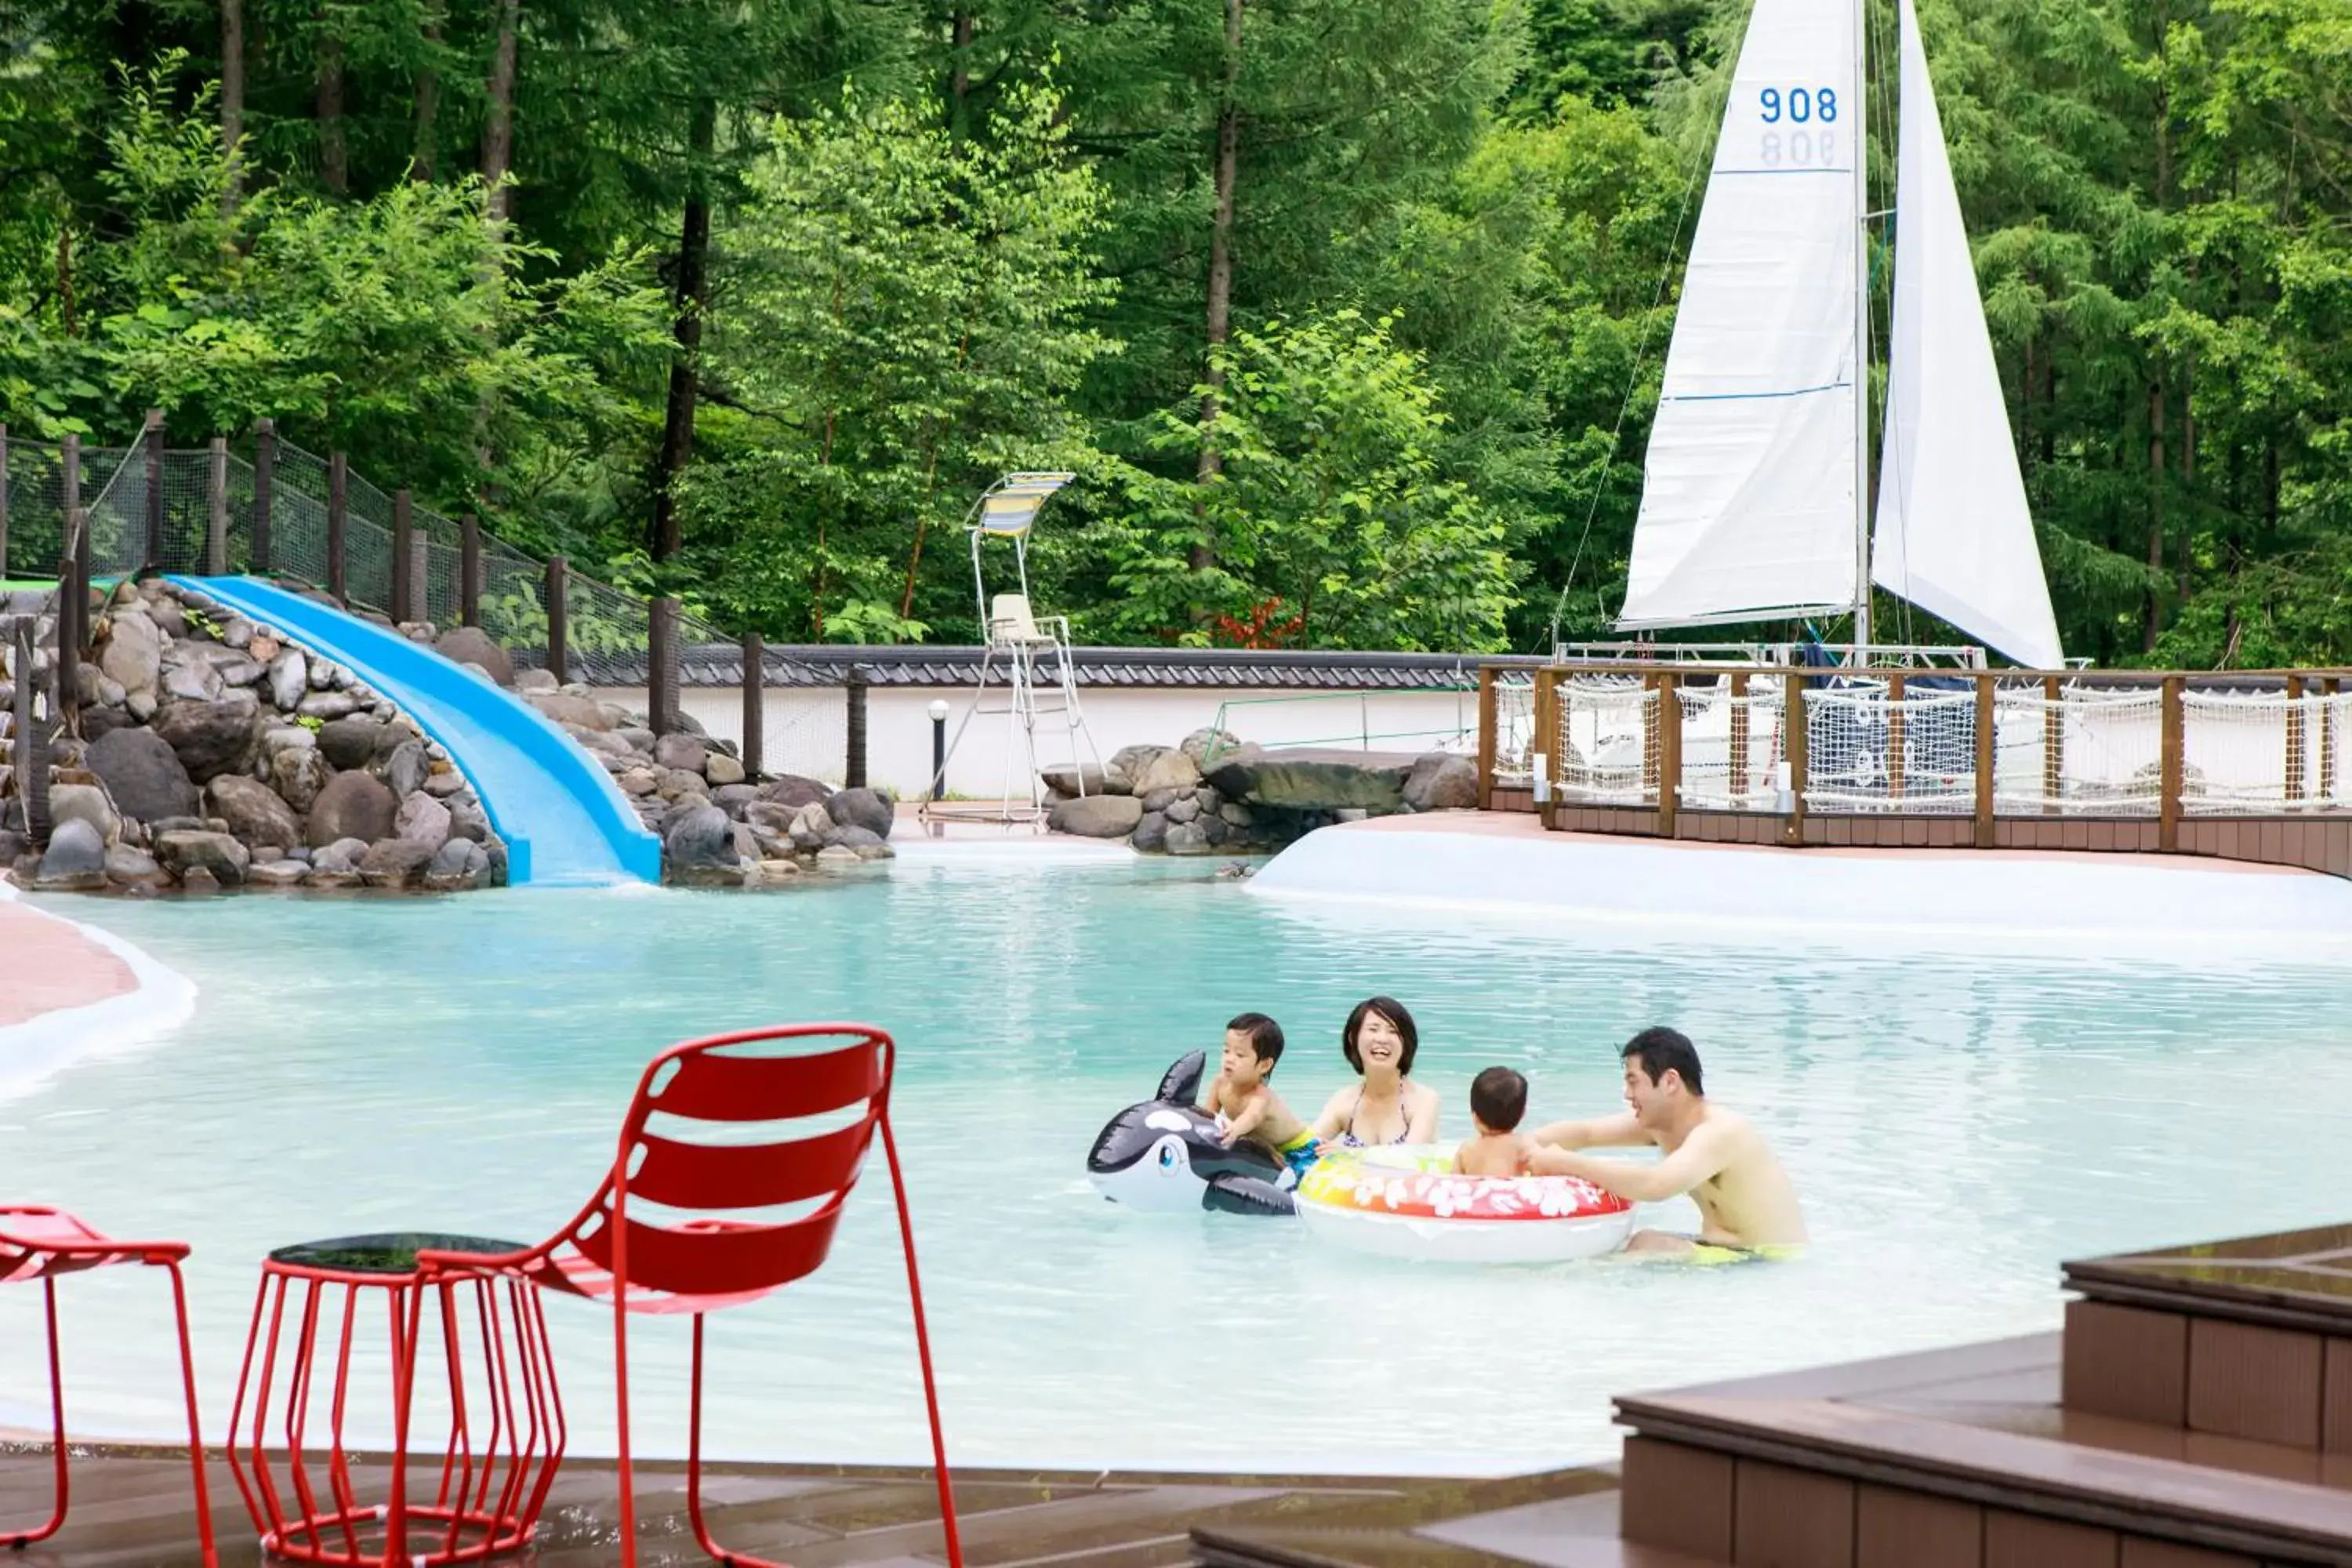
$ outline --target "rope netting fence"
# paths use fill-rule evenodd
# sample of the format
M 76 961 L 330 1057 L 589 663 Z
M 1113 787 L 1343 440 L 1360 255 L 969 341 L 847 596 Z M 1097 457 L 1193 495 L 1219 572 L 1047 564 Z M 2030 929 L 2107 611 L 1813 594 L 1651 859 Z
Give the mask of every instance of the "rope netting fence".
M 1973 679 L 1915 678 L 1897 700 L 1885 680 L 1847 679 L 1804 689 L 1804 809 L 1817 814 L 1970 814 L 1977 809 L 1980 702 Z M 2165 696 L 2160 687 L 2064 682 L 2053 694 L 2043 677 L 1992 683 L 1990 753 L 1993 810 L 2001 815 L 2157 816 L 2164 805 Z M 2180 694 L 2179 809 L 2188 815 L 2267 815 L 2352 809 L 2352 694 L 2217 685 Z M 1729 677 L 1675 682 L 1677 805 L 1687 808 L 1786 813 L 1791 808 L 1792 773 L 1785 682 L 1761 674 L 1738 689 Z M 1554 798 L 1571 805 L 1656 807 L 1663 776 L 1658 685 L 1642 677 L 1568 673 L 1558 678 Z M 1526 787 L 1532 760 L 1518 740 L 1538 700 L 1530 687 L 1509 691 L 1497 679 L 1496 784 Z
M 127 447 L 78 446 L 70 488 L 66 446 L 0 437 L 0 580 L 58 581 L 63 574 L 69 487 L 89 536 L 89 575 L 102 581 L 150 571 L 234 575 L 260 570 L 340 592 L 350 606 L 448 628 L 466 620 L 468 524 L 388 492 L 343 465 L 279 439 L 268 444 L 266 511 L 257 464 L 216 440 L 205 448 L 177 449 L 146 439 Z M 548 668 L 551 659 L 550 586 L 562 583 L 565 679 L 625 694 L 650 690 L 656 663 L 654 608 L 647 600 L 570 570 L 551 572 L 549 562 L 476 528 L 473 596 L 477 625 L 521 668 Z M 845 698 L 838 687 L 812 687 L 772 655 L 762 658 L 762 769 L 839 781 L 847 773 Z M 729 724 L 744 678 L 743 643 L 698 616 L 683 612 L 675 617 L 675 661 L 683 709 Z M 699 693 L 719 685 L 730 689 L 722 700 L 705 701 Z M 404 510 L 408 551 L 401 560 Z

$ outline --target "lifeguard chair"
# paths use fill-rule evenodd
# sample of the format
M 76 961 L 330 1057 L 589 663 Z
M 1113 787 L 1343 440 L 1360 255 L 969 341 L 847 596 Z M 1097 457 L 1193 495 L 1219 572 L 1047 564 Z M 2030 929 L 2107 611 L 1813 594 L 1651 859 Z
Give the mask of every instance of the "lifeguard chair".
M 1101 767 L 1078 700 L 1067 617 L 1034 614 L 1026 573 L 1026 546 L 1038 512 L 1048 499 L 1076 477 L 1069 472 L 1015 472 L 1002 477 L 981 496 L 966 518 L 978 611 L 984 637 L 983 657 L 973 694 L 932 782 L 931 796 L 942 795 L 946 769 L 975 716 L 1003 717 L 1007 723 L 1003 793 L 998 809 L 976 814 L 990 820 L 1044 822 L 1045 792 L 1041 769 L 1066 761 L 1084 793 L 1086 759 Z M 1000 547 L 1009 543 L 1017 591 L 991 594 L 986 565 L 992 540 Z M 1028 779 L 1025 805 L 1011 788 L 1015 759 L 1026 759 Z M 926 816 L 966 815 L 934 798 L 925 805 Z

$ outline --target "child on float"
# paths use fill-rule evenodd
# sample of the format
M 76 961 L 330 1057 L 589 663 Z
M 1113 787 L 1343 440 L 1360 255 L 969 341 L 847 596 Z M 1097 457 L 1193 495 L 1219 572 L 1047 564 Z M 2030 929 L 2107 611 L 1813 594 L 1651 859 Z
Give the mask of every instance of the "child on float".
M 1525 1110 L 1528 1086 L 1521 1073 L 1499 1065 L 1484 1070 L 1474 1079 L 1470 1092 L 1470 1105 L 1476 1135 L 1459 1145 L 1453 1165 L 1454 1173 L 1468 1176 L 1514 1177 L 1525 1172 L 1528 1142 L 1516 1131 Z
M 1235 1016 L 1226 1027 L 1220 1070 L 1206 1089 L 1201 1109 L 1216 1116 L 1223 1143 L 1229 1147 L 1246 1136 L 1265 1145 L 1297 1175 L 1314 1163 L 1317 1143 L 1311 1131 L 1273 1090 L 1267 1081 L 1284 1050 L 1285 1039 L 1279 1025 L 1267 1016 L 1253 1012 Z

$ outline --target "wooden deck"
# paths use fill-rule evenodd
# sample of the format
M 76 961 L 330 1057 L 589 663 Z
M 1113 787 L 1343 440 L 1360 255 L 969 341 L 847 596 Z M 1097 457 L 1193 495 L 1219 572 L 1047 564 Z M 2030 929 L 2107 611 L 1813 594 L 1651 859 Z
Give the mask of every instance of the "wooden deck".
M 1190 1531 L 1203 1524 L 1275 1524 L 1297 1517 L 1464 1512 L 1492 1486 L 1511 1496 L 1559 1489 L 1562 1483 L 1476 1483 L 1346 1478 L 967 1470 L 955 1476 L 966 1560 L 976 1568 L 1166 1568 L 1191 1561 Z M 935 1491 L 927 1471 L 855 1467 L 730 1465 L 714 1467 L 705 1484 L 714 1534 L 723 1545 L 809 1568 L 924 1568 L 945 1563 Z M 0 1561 L 30 1568 L 199 1568 L 184 1451 L 73 1447 L 73 1510 L 59 1536 Z M 551 1494 L 534 1550 L 502 1561 L 544 1568 L 602 1568 L 614 1562 L 616 1508 L 609 1461 L 566 1462 Z M 704 1564 L 687 1524 L 682 1466 L 641 1466 L 636 1478 L 645 1564 Z M 0 1526 L 46 1519 L 50 1470 L 47 1447 L 0 1446 Z M 212 1463 L 212 1500 L 224 1568 L 247 1568 L 264 1562 L 225 1461 Z M 354 1469 L 361 1490 L 383 1483 L 382 1465 Z M 1609 1483 L 1582 1479 L 1584 1490 Z

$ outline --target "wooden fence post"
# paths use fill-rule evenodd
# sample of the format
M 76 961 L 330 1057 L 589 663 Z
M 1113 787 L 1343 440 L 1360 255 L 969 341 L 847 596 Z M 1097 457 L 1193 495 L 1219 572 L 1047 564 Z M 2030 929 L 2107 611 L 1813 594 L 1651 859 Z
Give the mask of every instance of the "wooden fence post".
M 2286 714 L 2284 766 L 2284 793 L 2285 801 L 2290 806 L 2300 805 L 2305 798 L 2308 759 L 2306 742 L 2307 728 L 2302 704 L 2305 689 L 2304 679 L 2298 674 L 2286 677 L 2285 691 L 2289 703 Z
M 2044 713 L 2043 815 L 2054 815 L 2062 809 L 2063 787 L 2064 733 L 2062 679 L 2060 676 L 2051 673 L 2043 678 Z
M 1478 673 L 1477 706 L 1479 731 L 1479 746 L 1477 759 L 1477 806 L 1480 811 L 1492 810 L 1493 779 L 1498 754 L 1496 671 L 1492 666 L 1482 665 Z
M 863 666 L 853 664 L 848 669 L 846 680 L 846 720 L 845 787 L 863 787 L 866 782 L 866 748 L 868 678 Z
M 256 445 L 254 490 L 249 569 L 256 575 L 268 575 L 272 568 L 271 531 L 275 443 L 274 422 L 267 417 L 256 420 Z
M 1975 678 L 1974 767 L 1975 771 L 1975 845 L 1981 849 L 1991 849 L 1995 844 L 1996 694 L 1995 677 L 1989 671 L 1979 671 Z
M 79 733 L 79 672 L 83 635 L 82 626 L 88 616 L 88 546 L 80 513 L 80 452 L 79 437 L 69 433 L 63 437 L 61 457 L 63 549 L 59 568 L 60 587 L 53 670 L 56 685 L 53 710 L 69 733 Z
M 327 593 L 340 603 L 347 603 L 347 525 L 348 468 L 346 454 L 336 452 L 330 456 L 327 527 Z
M 160 409 L 151 408 L 144 415 L 142 443 L 146 490 L 144 513 L 144 542 L 141 568 L 135 575 L 149 575 L 158 571 L 163 563 L 164 501 L 164 443 L 163 415 Z
M 650 601 L 648 624 L 649 691 L 649 722 L 656 736 L 671 732 L 677 728 L 677 619 L 680 608 L 677 598 L 663 597 Z
M 1784 730 L 1786 756 L 1790 773 L 1791 804 L 1783 826 L 1783 843 L 1792 846 L 1802 846 L 1809 759 L 1809 718 L 1804 700 L 1804 676 L 1793 671 L 1784 676 Z
M 1664 672 L 1657 678 L 1658 773 L 1655 800 L 1658 835 L 1670 839 L 1675 837 L 1679 790 L 1682 779 L 1683 723 L 1679 695 L 1679 677 L 1674 672 Z
M 395 626 L 417 620 L 414 574 L 414 531 L 411 492 L 405 488 L 396 489 L 394 496 L 393 553 L 390 612 Z
M 0 422 L 0 582 L 7 579 L 8 541 L 8 447 L 6 424 Z
M 2183 703 L 2185 678 L 2176 675 L 2165 678 L 2162 688 L 2160 742 L 2159 849 L 2165 852 L 2178 851 L 2183 788 Z
M 560 686 L 570 682 L 568 654 L 568 558 L 555 554 L 547 563 L 544 592 L 547 626 L 546 668 Z
M 26 616 L 16 620 L 14 639 L 16 678 L 14 696 L 13 739 L 16 774 L 26 835 L 37 847 L 46 847 L 49 831 L 47 760 L 42 737 L 37 731 L 34 712 L 35 682 L 32 671 L 35 654 L 34 618 Z
M 478 516 L 469 510 L 461 517 L 460 584 L 459 589 L 459 620 L 461 625 L 477 627 L 480 626 L 480 593 L 482 584 L 480 530 Z
M 1531 788 L 1543 826 L 1549 831 L 1556 826 L 1558 785 L 1559 779 L 1560 725 L 1559 716 L 1558 671 L 1545 668 L 1536 673 L 1533 692 L 1533 737 Z
M 207 484 L 208 513 L 205 566 L 206 575 L 222 576 L 228 574 L 228 513 L 227 482 L 228 446 L 226 437 L 215 436 L 210 439 Z
M 757 782 L 763 773 L 764 687 L 764 644 L 760 633 L 747 633 L 742 639 L 742 734 L 740 758 L 748 782 Z

